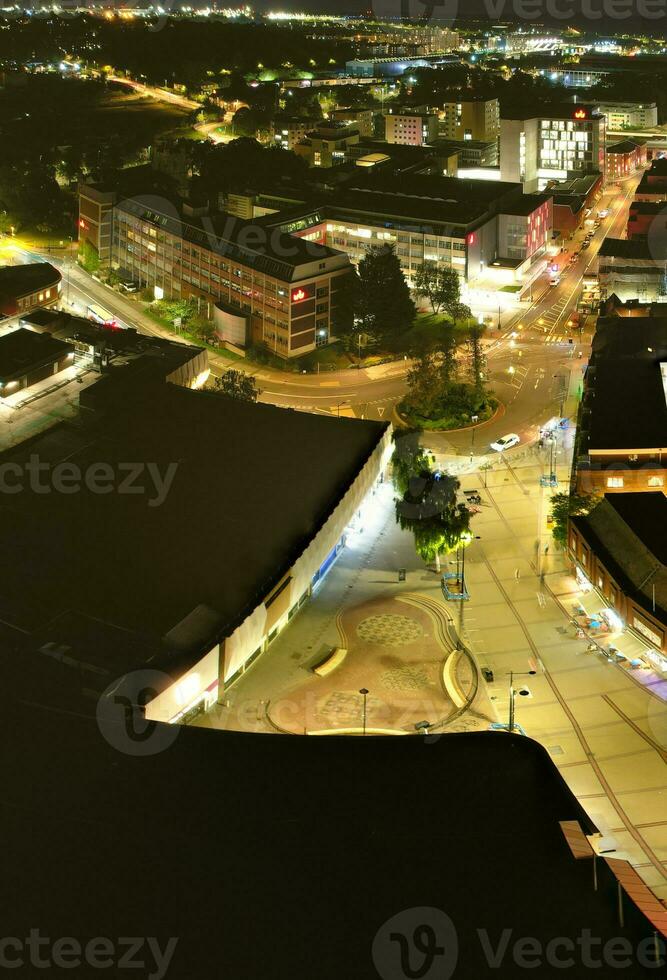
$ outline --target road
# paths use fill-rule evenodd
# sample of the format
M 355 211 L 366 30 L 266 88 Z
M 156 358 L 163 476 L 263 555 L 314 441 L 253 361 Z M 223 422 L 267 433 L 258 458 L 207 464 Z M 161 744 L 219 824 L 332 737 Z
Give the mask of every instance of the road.
M 576 305 L 584 275 L 594 266 L 600 245 L 606 235 L 623 236 L 628 209 L 641 174 L 607 188 L 599 207 L 611 207 L 613 214 L 602 223 L 588 250 L 582 251 L 576 263 L 569 265 L 569 253 L 580 246 L 585 233 L 579 232 L 572 243 L 568 243 L 568 254 L 557 259 L 564 264 L 560 285 L 550 288 L 546 277 L 535 287 L 536 297 L 530 309 L 518 311 L 488 345 L 488 369 L 491 386 L 503 404 L 495 418 L 481 426 L 457 432 L 427 434 L 429 445 L 438 453 L 457 453 L 483 457 L 488 451 L 488 444 L 508 432 L 517 432 L 523 442 L 535 440 L 540 425 L 559 411 L 562 385 L 566 381 L 573 391 L 584 367 L 590 339 L 589 335 L 573 336 L 567 322 Z M 391 419 L 394 407 L 406 391 L 407 360 L 358 370 L 297 375 L 232 360 L 222 355 L 210 354 L 212 372 L 218 375 L 231 367 L 242 368 L 256 377 L 264 402 L 300 410 L 379 420 Z M 76 304 L 76 312 L 83 313 L 92 301 L 105 307 L 124 324 L 136 326 L 142 333 L 173 338 L 173 334 L 146 315 L 135 298 L 126 297 L 87 276 L 63 251 L 48 253 L 33 251 L 14 242 L 14 260 L 25 261 L 46 258 L 62 267 L 64 299 Z

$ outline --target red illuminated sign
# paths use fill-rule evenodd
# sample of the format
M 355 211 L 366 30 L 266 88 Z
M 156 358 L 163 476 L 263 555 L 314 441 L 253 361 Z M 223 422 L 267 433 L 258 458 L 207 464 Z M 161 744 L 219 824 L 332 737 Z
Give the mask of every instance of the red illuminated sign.
M 470 246 L 474 245 L 476 240 L 476 237 L 474 233 L 471 233 L 467 235 L 467 244 Z
M 587 118 L 587 114 L 586 110 L 582 109 L 578 109 L 574 114 L 574 118 L 577 119 L 585 119 Z
M 293 291 L 291 296 L 292 302 L 300 302 L 306 299 L 307 295 L 304 289 L 300 288 Z

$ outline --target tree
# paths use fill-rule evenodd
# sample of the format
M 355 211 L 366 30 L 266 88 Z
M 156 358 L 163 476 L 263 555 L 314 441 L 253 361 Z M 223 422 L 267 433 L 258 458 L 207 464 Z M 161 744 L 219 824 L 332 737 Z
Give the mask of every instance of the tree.
M 469 363 L 469 375 L 476 392 L 480 395 L 484 392 L 485 388 L 484 381 L 484 374 L 486 367 L 486 356 L 483 349 L 482 339 L 485 331 L 484 324 L 475 324 L 470 326 L 466 340 L 466 344 L 470 360 Z
M 450 553 L 469 540 L 470 513 L 465 504 L 457 502 L 457 492 L 460 486 L 459 481 L 453 477 L 422 467 L 419 473 L 410 477 L 407 489 L 401 498 L 395 501 L 396 521 L 402 529 L 411 531 L 414 537 L 416 553 L 427 563 L 435 562 L 436 570 L 440 572 L 440 554 Z M 419 457 L 414 461 L 419 463 Z
M 443 391 L 442 375 L 437 352 L 432 349 L 425 349 L 415 355 L 407 375 L 408 394 L 405 401 L 411 410 L 424 417 L 431 417 L 442 398 Z
M 80 241 L 78 249 L 78 260 L 80 264 L 88 273 L 93 274 L 99 269 L 100 265 L 99 253 L 93 244 L 86 239 Z
M 588 514 L 597 504 L 601 498 L 591 495 L 570 495 L 566 493 L 555 493 L 551 499 L 551 515 L 553 522 L 553 536 L 555 541 L 565 547 L 567 543 L 567 530 L 569 517 Z
M 447 313 L 453 308 L 460 304 L 460 279 L 455 270 L 445 267 L 439 267 L 437 263 L 432 261 L 427 261 L 417 268 L 414 279 L 415 290 L 418 294 L 427 298 L 435 315 L 443 308 Z
M 249 402 L 256 402 L 261 392 L 257 385 L 254 377 L 242 371 L 230 369 L 221 376 L 215 378 L 215 391 L 226 396 L 237 400 Z
M 359 280 L 359 291 L 357 313 L 363 332 L 379 338 L 398 334 L 408 329 L 412 324 L 415 314 L 415 306 L 410 296 L 410 291 L 393 246 L 371 247 L 359 264 L 358 272 Z

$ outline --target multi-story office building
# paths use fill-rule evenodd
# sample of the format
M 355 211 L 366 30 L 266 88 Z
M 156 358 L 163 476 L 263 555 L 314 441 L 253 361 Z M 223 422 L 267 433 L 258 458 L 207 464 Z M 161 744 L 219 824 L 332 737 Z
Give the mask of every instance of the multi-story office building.
M 628 128 L 634 128 L 643 129 L 658 126 L 658 114 L 656 102 L 647 103 L 627 102 L 598 102 L 595 109 L 606 116 L 608 131 L 618 132 Z
M 501 121 L 500 144 L 501 180 L 521 182 L 528 192 L 544 189 L 548 182 L 588 173 L 605 173 L 605 117 L 586 105 L 569 105 L 527 117 L 502 116 Z
M 343 164 L 350 148 L 359 142 L 359 130 L 345 123 L 337 122 L 322 124 L 302 138 L 300 142 L 294 146 L 294 152 L 305 158 L 311 167 L 329 168 Z
M 421 113 L 406 110 L 399 112 L 385 114 L 385 140 L 390 143 L 418 146 L 429 144 L 438 138 L 438 116 L 433 113 Z
M 338 192 L 322 207 L 297 209 L 286 220 L 279 212 L 263 219 L 286 232 L 306 236 L 330 247 L 344 251 L 356 265 L 372 246 L 394 245 L 407 281 L 412 285 L 417 268 L 428 261 L 456 270 L 464 283 L 474 286 L 481 280 L 520 281 L 535 261 L 544 255 L 552 230 L 552 201 L 549 195 L 523 195 L 520 186 L 490 181 L 411 175 L 408 190 L 401 178 L 378 176 Z
M 277 356 L 288 358 L 301 355 L 328 342 L 333 331 L 332 320 L 341 279 L 350 270 L 347 256 L 311 241 L 303 241 L 274 229 L 264 229 L 256 223 L 245 222 L 228 215 L 216 218 L 179 213 L 174 209 L 159 211 L 154 198 L 136 198 L 114 201 L 109 219 L 112 230 L 109 263 L 152 290 L 157 299 L 195 299 L 202 314 L 207 316 L 222 339 L 237 344 L 265 343 Z M 82 201 L 88 200 L 90 188 L 82 187 Z
M 445 103 L 440 115 L 439 128 L 440 135 L 445 138 L 457 140 L 475 140 L 487 142 L 497 139 L 500 129 L 500 112 L 498 99 L 475 99 Z
M 278 116 L 274 119 L 273 126 L 273 137 L 275 144 L 289 150 L 294 150 L 297 144 L 301 142 L 313 129 L 317 124 L 317 120 L 308 118 L 296 117 L 282 117 Z
M 345 107 L 334 110 L 330 114 L 331 120 L 337 122 L 350 126 L 357 131 L 362 139 L 374 137 L 374 128 L 375 110 L 368 108 Z

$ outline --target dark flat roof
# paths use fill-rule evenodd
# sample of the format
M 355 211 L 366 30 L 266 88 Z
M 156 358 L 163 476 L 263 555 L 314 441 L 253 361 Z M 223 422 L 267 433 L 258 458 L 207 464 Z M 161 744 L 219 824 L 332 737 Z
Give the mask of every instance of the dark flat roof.
M 73 350 L 71 345 L 57 339 L 46 333 L 40 333 L 24 328 L 20 328 L 0 337 L 0 379 L 5 383 L 25 375 L 41 367 L 59 360 Z
M 83 470 L 99 461 L 116 466 L 134 461 L 154 462 L 163 474 L 171 463 L 177 465 L 171 488 L 160 506 L 149 505 L 156 497 L 150 476 L 143 479 L 147 494 L 94 493 L 84 486 L 79 493 L 34 493 L 28 484 L 20 494 L 0 495 L 0 548 L 12 557 L 12 571 L 0 587 L 4 622 L 12 622 L 12 604 L 29 602 L 34 627 L 70 608 L 158 640 L 202 603 L 218 613 L 218 636 L 228 635 L 269 594 L 333 512 L 384 435 L 388 424 L 323 416 L 236 401 L 214 393 L 195 392 L 167 384 L 126 385 L 114 401 L 107 381 L 96 404 L 95 385 L 83 392 L 82 402 L 98 410 L 87 428 L 60 425 L 0 457 L 21 462 L 32 454 L 55 462 L 66 459 Z
M 607 237 L 603 241 L 599 250 L 600 257 L 606 257 L 653 260 L 655 256 L 648 242 L 642 239 L 620 239 Z
M 667 360 L 667 319 L 654 317 L 628 318 L 612 316 L 598 319 L 586 381 L 586 405 L 588 417 L 585 427 L 589 439 L 583 449 L 626 449 L 659 448 L 667 445 L 667 408 L 660 363 Z
M 184 726 L 176 733 L 156 730 L 164 748 L 137 759 L 105 742 L 91 712 L 40 709 L 39 698 L 46 685 L 24 687 L 28 704 L 19 703 L 14 675 L 3 673 L 3 747 L 0 757 L 3 803 L 0 828 L 9 845 L 0 892 L 11 911 L 12 936 L 26 937 L 38 922 L 40 936 L 109 937 L 156 937 L 162 951 L 171 937 L 178 938 L 165 975 L 183 980 L 207 980 L 224 975 L 252 980 L 365 980 L 414 976 L 425 959 L 413 951 L 410 973 L 401 968 L 400 947 L 390 932 L 408 935 L 425 922 L 423 908 L 435 910 L 435 941 L 444 947 L 426 976 L 462 980 L 516 980 L 525 972 L 516 962 L 540 966 L 527 972 L 544 980 L 589 974 L 584 964 L 603 962 L 602 948 L 610 950 L 606 963 L 627 962 L 620 975 L 636 980 L 654 972 L 636 962 L 639 942 L 650 959 L 652 929 L 626 897 L 623 936 L 631 952 L 619 951 L 616 882 L 604 860 L 597 861 L 598 891 L 593 891 L 591 860 L 574 860 L 558 822 L 577 820 L 587 834 L 596 829 L 543 747 L 529 738 L 498 733 L 455 734 L 431 738 L 334 737 L 317 738 L 245 734 Z M 136 954 L 147 966 L 135 974 L 159 976 L 146 942 Z M 91 967 L 69 972 L 87 980 L 102 972 Z M 131 949 L 113 938 L 117 960 Z M 502 963 L 489 962 L 499 950 Z

